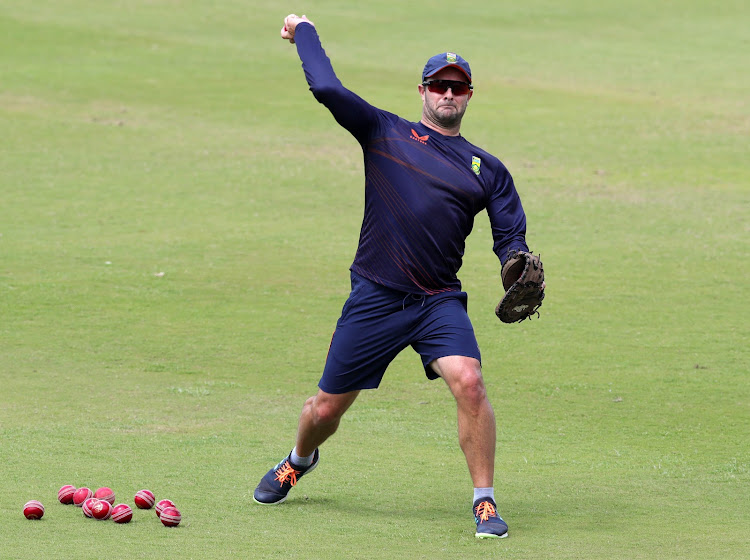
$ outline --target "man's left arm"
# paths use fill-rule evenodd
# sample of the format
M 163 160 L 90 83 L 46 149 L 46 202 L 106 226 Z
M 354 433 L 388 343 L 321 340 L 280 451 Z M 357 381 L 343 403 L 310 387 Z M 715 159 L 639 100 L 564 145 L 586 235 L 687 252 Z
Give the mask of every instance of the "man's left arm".
M 494 242 L 493 248 L 501 262 L 501 277 L 505 294 L 494 311 L 499 319 L 506 323 L 520 322 L 537 313 L 545 296 L 544 270 L 539 256 L 531 254 L 525 241 L 526 225 L 525 213 L 511 176 L 505 169 L 498 181 L 487 208 L 491 223 Z
M 511 176 L 506 169 L 499 175 L 487 206 L 487 211 L 490 221 L 494 243 L 493 250 L 500 260 L 501 264 L 505 264 L 509 253 L 514 250 L 529 252 L 525 239 L 526 229 L 526 216 L 519 196 L 517 192 Z

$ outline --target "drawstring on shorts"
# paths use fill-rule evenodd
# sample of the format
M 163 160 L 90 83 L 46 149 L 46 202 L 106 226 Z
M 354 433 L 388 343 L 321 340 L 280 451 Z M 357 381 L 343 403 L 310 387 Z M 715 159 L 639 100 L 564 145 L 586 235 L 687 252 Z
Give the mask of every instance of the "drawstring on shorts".
M 402 310 L 405 310 L 407 300 L 412 299 L 416 301 L 421 301 L 420 306 L 423 307 L 426 299 L 426 296 L 423 294 L 407 294 L 404 299 L 402 303 Z

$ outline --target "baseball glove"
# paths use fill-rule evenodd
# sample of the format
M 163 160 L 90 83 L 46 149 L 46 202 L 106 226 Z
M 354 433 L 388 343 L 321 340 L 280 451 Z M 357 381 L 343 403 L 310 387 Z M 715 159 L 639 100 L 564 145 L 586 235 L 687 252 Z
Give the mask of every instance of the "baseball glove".
M 521 322 L 535 314 L 539 315 L 538 310 L 544 298 L 544 271 L 540 257 L 529 252 L 513 250 L 509 252 L 508 258 L 502 269 L 501 276 L 506 293 L 497 306 L 495 312 L 498 318 L 505 323 Z

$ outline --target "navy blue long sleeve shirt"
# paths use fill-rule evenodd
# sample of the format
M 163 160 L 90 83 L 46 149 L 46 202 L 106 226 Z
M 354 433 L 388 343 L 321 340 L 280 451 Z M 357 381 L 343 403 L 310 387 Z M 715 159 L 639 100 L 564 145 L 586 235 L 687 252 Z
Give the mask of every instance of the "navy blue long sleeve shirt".
M 374 107 L 342 85 L 321 45 L 314 26 L 303 23 L 296 26 L 295 41 L 307 81 L 315 98 L 329 109 L 336 121 L 353 135 L 362 147 L 365 167 L 365 209 L 358 247 L 351 270 L 372 281 L 400 291 L 427 295 L 462 289 L 457 275 L 462 263 L 466 239 L 472 230 L 475 215 L 484 209 L 488 211 L 494 243 L 493 249 L 503 264 L 510 249 L 528 250 L 525 240 L 526 218 L 511 176 L 500 160 L 459 136 L 444 136 L 419 122 L 410 122 L 391 113 Z

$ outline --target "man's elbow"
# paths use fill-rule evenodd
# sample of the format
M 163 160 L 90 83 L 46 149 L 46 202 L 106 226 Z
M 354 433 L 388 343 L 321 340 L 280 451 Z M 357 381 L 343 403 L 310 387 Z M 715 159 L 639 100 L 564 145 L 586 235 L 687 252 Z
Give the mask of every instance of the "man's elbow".
M 341 86 L 334 84 L 322 84 L 320 85 L 311 85 L 310 90 L 315 98 L 321 103 L 326 104 L 330 101 L 336 99 L 340 94 Z

